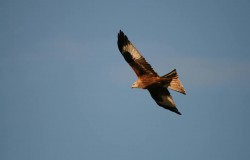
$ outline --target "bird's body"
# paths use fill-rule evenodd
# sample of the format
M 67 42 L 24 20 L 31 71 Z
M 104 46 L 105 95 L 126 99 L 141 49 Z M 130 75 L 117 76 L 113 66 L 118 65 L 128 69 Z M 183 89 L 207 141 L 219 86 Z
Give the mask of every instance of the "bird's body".
M 154 77 L 150 77 L 142 79 L 139 79 L 135 82 L 134 83 L 132 86 L 132 88 L 136 88 L 147 89 L 154 87 L 152 86 L 157 86 L 161 84 L 162 82 L 160 77 L 156 76 Z
M 160 77 L 153 69 L 151 66 L 139 52 L 128 39 L 126 35 L 121 31 L 118 34 L 118 47 L 124 58 L 127 62 L 132 68 L 135 72 L 138 77 L 137 81 L 133 83 L 132 88 L 136 88 L 147 89 L 150 93 L 152 97 L 156 102 L 158 105 L 164 108 L 172 111 L 178 114 L 181 114 L 176 107 L 176 106 L 168 90 L 169 89 L 171 89 L 184 94 L 186 93 L 184 87 L 183 87 L 181 82 L 178 77 L 176 70 L 174 70 L 169 73 L 165 75 Z

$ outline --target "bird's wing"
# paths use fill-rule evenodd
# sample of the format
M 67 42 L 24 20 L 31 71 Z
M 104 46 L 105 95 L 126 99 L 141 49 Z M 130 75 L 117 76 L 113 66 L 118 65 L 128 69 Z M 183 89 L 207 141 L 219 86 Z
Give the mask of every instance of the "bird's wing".
M 169 92 L 165 87 L 157 86 L 159 87 L 149 88 L 148 90 L 150 93 L 152 97 L 158 105 L 162 107 L 178 114 L 181 115 L 181 114 L 176 107 L 176 106 L 172 98 L 172 97 Z
M 139 52 L 128 39 L 126 35 L 121 31 L 118 34 L 118 46 L 119 50 L 122 54 L 124 58 L 127 62 L 132 68 L 135 72 L 138 77 L 151 76 L 158 76 L 151 66 Z

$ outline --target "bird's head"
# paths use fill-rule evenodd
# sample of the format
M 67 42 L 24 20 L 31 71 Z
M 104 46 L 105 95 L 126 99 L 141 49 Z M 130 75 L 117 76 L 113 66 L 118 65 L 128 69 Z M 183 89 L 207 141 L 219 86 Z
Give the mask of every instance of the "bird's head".
M 133 83 L 131 87 L 132 88 L 139 88 L 138 81 L 137 81 Z

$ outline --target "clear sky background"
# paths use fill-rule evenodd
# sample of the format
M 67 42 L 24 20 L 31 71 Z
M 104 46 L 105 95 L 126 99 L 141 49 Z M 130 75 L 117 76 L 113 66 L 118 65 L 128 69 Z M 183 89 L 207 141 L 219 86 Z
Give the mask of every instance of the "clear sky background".
M 91 0 L 46 0 L 41 1 L 33 0 L 1 0 L 0 7 L 0 160 L 98 160 L 102 159 L 113 160 L 177 160 L 181 159 L 192 160 L 225 160 L 250 159 L 250 91 L 250 0 L 188 0 L 144 1 L 128 0 L 124 1 L 112 0 L 101 1 Z M 146 90 L 133 89 L 129 88 L 137 78 L 133 71 L 123 58 L 117 47 L 117 33 L 121 28 L 159 75 L 165 74 L 176 68 L 188 95 L 171 92 L 179 110 L 183 114 L 181 116 L 157 106 Z

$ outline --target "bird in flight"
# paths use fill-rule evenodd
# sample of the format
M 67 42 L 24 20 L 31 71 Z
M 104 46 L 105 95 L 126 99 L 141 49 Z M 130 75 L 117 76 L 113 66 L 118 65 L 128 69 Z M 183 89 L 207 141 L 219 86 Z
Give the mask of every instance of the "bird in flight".
M 178 77 L 178 75 L 176 69 L 175 69 L 169 73 L 163 76 L 159 76 L 153 69 L 151 66 L 145 59 L 128 39 L 128 38 L 121 30 L 118 34 L 118 48 L 121 53 L 126 61 L 132 68 L 136 74 L 138 78 L 137 81 L 135 81 L 131 87 L 134 88 L 147 89 L 152 97 L 158 105 L 162 107 L 178 114 L 181 115 L 181 114 L 176 107 L 176 106 L 170 93 L 168 90 L 169 89 L 179 92 L 183 94 L 187 94 L 181 82 Z

